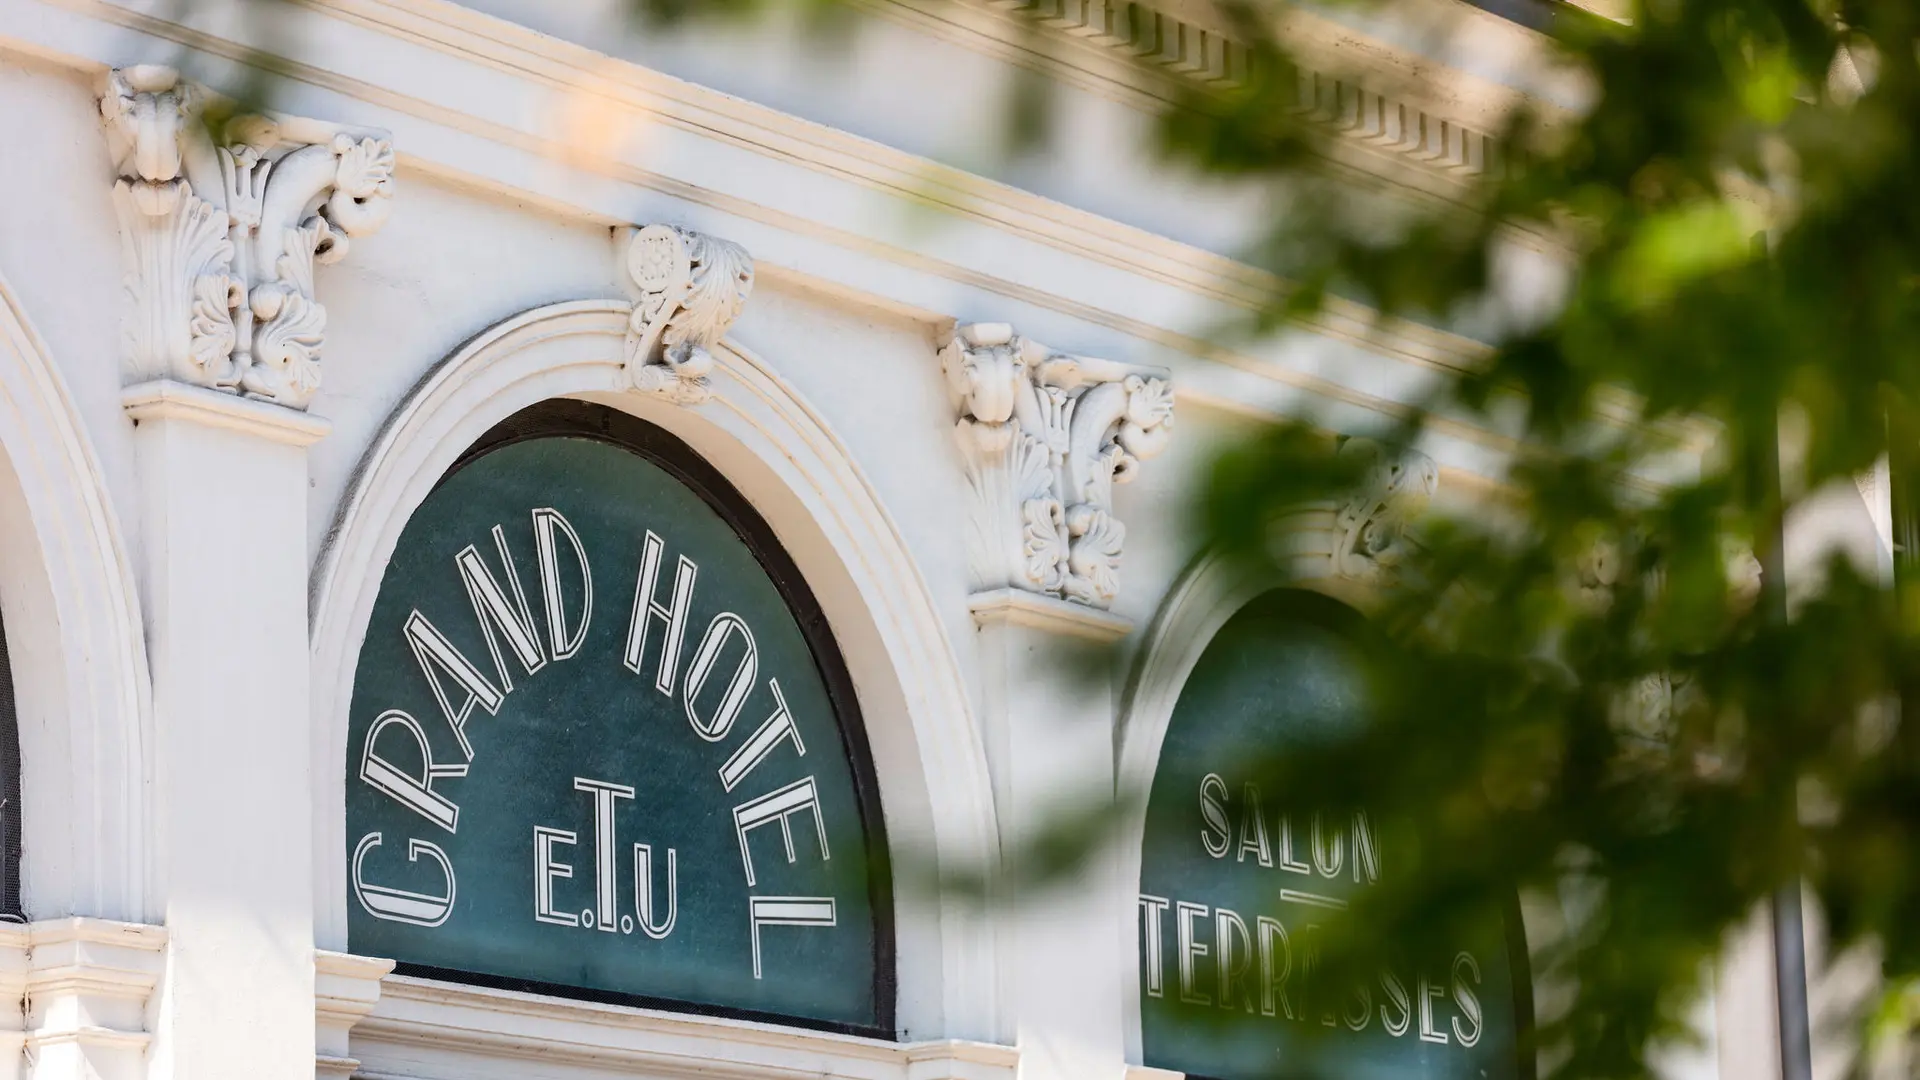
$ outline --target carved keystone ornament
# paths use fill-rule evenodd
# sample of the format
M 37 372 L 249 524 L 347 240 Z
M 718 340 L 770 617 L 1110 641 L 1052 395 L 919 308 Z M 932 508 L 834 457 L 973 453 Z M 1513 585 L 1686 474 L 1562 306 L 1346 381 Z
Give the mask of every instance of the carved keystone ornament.
M 126 329 L 130 382 L 165 378 L 250 396 L 304 411 L 320 384 L 326 311 L 314 296 L 314 265 L 344 258 L 349 236 L 367 236 L 385 224 L 393 196 L 394 151 L 385 135 L 244 114 L 228 120 L 216 137 L 200 119 L 208 94 L 167 67 L 139 66 L 111 71 L 99 105 L 119 174 L 114 190 L 128 264 L 126 284 L 134 311 Z
M 754 262 L 741 245 L 672 226 L 656 224 L 637 229 L 627 254 L 626 267 L 636 293 L 627 336 L 625 361 L 634 389 L 686 405 L 698 405 L 712 396 L 709 376 L 715 362 L 709 350 L 717 346 L 750 297 L 754 276 Z
M 1113 513 L 1112 484 L 1130 481 L 1141 461 L 1163 451 L 1171 437 L 1173 397 L 1167 370 L 1062 354 L 1016 334 L 1006 323 L 962 325 L 941 354 L 949 389 L 961 413 L 956 430 L 971 485 L 969 555 L 975 590 L 1015 588 L 1107 609 L 1115 599 L 1125 528 Z

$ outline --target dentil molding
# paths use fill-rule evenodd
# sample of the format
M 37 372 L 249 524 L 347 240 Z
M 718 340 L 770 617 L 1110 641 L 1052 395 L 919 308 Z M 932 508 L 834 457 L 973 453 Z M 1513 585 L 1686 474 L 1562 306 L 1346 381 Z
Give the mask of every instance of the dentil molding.
M 754 265 L 750 255 L 738 244 L 674 226 L 655 224 L 635 229 L 627 252 L 626 268 L 635 296 L 626 342 L 625 365 L 634 389 L 686 405 L 698 405 L 711 397 L 709 377 L 715 363 L 711 352 L 743 309 L 753 287 Z
M 127 326 L 127 383 L 167 379 L 305 410 L 319 386 L 327 312 L 315 296 L 314 265 L 344 258 L 349 238 L 370 235 L 388 219 L 394 191 L 394 150 L 384 134 L 242 113 L 214 127 L 204 114 L 211 95 L 170 68 L 147 65 L 112 70 L 99 103 L 118 173 L 113 196 L 122 227 L 131 313 Z
M 969 558 L 975 593 L 1014 588 L 1103 609 L 1114 603 L 1125 530 L 1113 510 L 1112 485 L 1130 480 L 1143 460 L 1161 452 L 1170 441 L 1174 401 L 1167 370 L 1062 354 L 1018 335 L 1006 323 L 962 325 L 940 354 L 949 388 L 961 414 L 955 429 L 970 483 Z
M 1506 108 L 1490 113 L 1485 104 L 1465 116 L 1437 111 L 1417 95 L 1384 92 L 1361 83 L 1355 59 L 1385 55 L 1395 74 L 1421 68 L 1423 81 L 1461 80 L 1459 73 L 1438 71 L 1426 58 L 1395 56 L 1393 47 L 1371 40 L 1343 42 L 1352 32 L 1310 14 L 1290 11 L 1283 39 L 1301 62 L 1290 70 L 1289 103 L 1296 113 L 1331 135 L 1455 179 L 1471 179 L 1504 168 L 1500 145 L 1486 129 L 1499 125 L 1505 111 L 1520 103 L 1518 93 L 1499 103 Z M 1071 41 L 1137 60 L 1172 77 L 1231 87 L 1246 81 L 1254 62 L 1251 51 L 1206 4 L 1138 2 L 1134 0 L 969 0 L 973 4 L 1018 14 Z

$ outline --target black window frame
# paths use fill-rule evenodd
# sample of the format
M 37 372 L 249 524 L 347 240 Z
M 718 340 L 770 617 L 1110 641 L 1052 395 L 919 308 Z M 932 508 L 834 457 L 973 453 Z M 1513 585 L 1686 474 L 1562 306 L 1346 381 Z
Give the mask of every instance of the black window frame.
M 10 653 L 5 632 L 4 619 L 0 617 L 0 922 L 26 922 L 21 888 L 22 837 L 22 769 L 17 708 Z

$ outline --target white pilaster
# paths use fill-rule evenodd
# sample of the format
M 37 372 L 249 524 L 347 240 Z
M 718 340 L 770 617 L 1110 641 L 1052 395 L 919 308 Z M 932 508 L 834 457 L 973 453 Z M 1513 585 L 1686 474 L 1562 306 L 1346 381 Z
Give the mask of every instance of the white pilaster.
M 1111 817 L 1114 808 L 1114 695 L 1098 665 L 1074 662 L 1073 649 L 1117 641 L 1131 629 L 1130 621 L 1109 611 L 1117 595 L 1126 529 L 1116 513 L 1112 495 L 1171 440 L 1173 393 L 1166 370 L 1062 353 L 1017 334 L 1007 323 L 960 325 L 940 354 L 951 398 L 959 413 L 954 431 L 968 480 L 968 555 L 982 676 L 982 722 L 1003 854 L 1018 861 L 1039 837 L 1072 822 Z M 1122 987 L 1130 980 L 1133 957 L 1114 948 L 1132 911 L 1111 851 L 1103 845 L 1089 863 L 1073 871 L 1014 862 L 1000 943 L 1002 1024 L 1019 1048 L 1022 1080 L 1119 1080 L 1126 1067 Z
M 328 431 L 327 421 L 288 408 L 179 382 L 159 381 L 128 387 L 122 401 L 136 425 L 145 570 L 143 577 L 154 699 L 153 887 L 170 939 L 155 1017 L 151 1075 L 159 1080 L 308 1080 L 315 1068 L 315 1001 L 307 638 L 306 447 Z
M 1108 680 L 1096 665 L 1077 663 L 1074 650 L 1114 642 L 1131 628 L 1127 619 L 1092 607 L 1016 588 L 977 594 L 970 604 L 978 630 L 984 687 L 982 716 L 1004 851 L 1017 853 L 1036 835 L 1111 808 L 1114 793 L 1113 702 Z M 1119 1080 L 1126 1070 L 1121 988 L 1135 960 L 1114 950 L 1124 931 L 1118 920 L 1132 916 L 1111 855 L 1104 847 L 1080 872 L 1056 876 L 1054 867 L 1016 865 L 1002 944 L 1003 989 L 1022 1080 Z

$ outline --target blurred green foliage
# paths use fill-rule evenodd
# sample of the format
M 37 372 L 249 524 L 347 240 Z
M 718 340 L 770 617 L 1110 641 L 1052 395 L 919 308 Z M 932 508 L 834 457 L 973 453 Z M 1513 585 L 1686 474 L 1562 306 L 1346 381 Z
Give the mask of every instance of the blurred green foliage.
M 1896 482 L 1915 477 L 1920 345 L 1913 292 L 1920 239 L 1911 188 L 1920 158 L 1915 6 L 1900 1 L 1652 0 L 1632 6 L 1629 25 L 1562 19 L 1553 49 L 1590 86 L 1591 106 L 1574 116 L 1522 110 L 1500 135 L 1518 164 L 1481 182 L 1470 207 L 1437 213 L 1385 236 L 1332 212 L 1287 216 L 1259 250 L 1302 291 L 1274 299 L 1296 315 L 1338 292 L 1392 315 L 1443 324 L 1498 295 L 1493 257 L 1507 229 L 1553 235 L 1574 267 L 1563 301 L 1540 323 L 1497 335 L 1483 365 L 1377 436 L 1392 445 L 1416 444 L 1435 416 L 1462 416 L 1511 430 L 1522 442 L 1498 513 L 1430 520 L 1371 622 L 1376 724 L 1347 743 L 1264 760 L 1265 785 L 1321 806 L 1365 806 L 1425 859 L 1355 903 L 1326 961 L 1357 979 L 1391 949 L 1415 949 L 1508 888 L 1558 916 L 1529 923 L 1536 984 L 1556 989 L 1536 1028 L 1544 1075 L 1607 1078 L 1648 1076 L 1652 1052 L 1689 1041 L 1691 1010 L 1728 941 L 1780 887 L 1805 881 L 1839 953 L 1858 946 L 1881 958 L 1886 982 L 1835 1035 L 1901 1040 L 1911 980 L 1920 972 L 1920 730 L 1902 722 L 1902 704 L 1915 701 L 1916 585 L 1834 557 L 1785 583 L 1778 569 L 1781 523 L 1889 455 Z M 1272 529 L 1292 506 L 1342 497 L 1356 479 L 1309 420 L 1274 430 L 1219 461 L 1207 507 L 1209 532 L 1238 557 L 1286 572 L 1270 555 Z M 1189 105 L 1165 127 L 1173 154 L 1338 201 L 1310 179 L 1314 133 L 1273 123 L 1288 95 L 1284 77 Z M 1748 587 L 1746 551 L 1770 567 L 1765 588 Z M 1706 452 L 1675 455 L 1690 428 Z M 1780 433 L 1791 435 L 1781 484 Z M 1277 45 L 1268 71 L 1287 70 Z
M 1920 585 L 1835 558 L 1800 580 L 1751 585 L 1747 552 L 1778 568 L 1781 526 L 1821 490 L 1891 461 L 1898 510 L 1920 468 L 1920 58 L 1920 8 L 1906 0 L 1636 0 L 1623 25 L 1563 10 L 1543 48 L 1587 89 L 1584 110 L 1521 108 L 1497 135 L 1509 165 L 1480 175 L 1467 198 L 1392 219 L 1355 211 L 1351 180 L 1326 168 L 1329 133 L 1301 112 L 1278 0 L 1218 0 L 1254 56 L 1247 78 L 1230 87 L 1190 85 L 1161 117 L 1156 148 L 1176 167 L 1272 189 L 1275 218 L 1241 255 L 1284 282 L 1235 334 L 1279 333 L 1340 296 L 1392 318 L 1444 325 L 1501 303 L 1497 251 L 1516 232 L 1544 238 L 1571 270 L 1558 304 L 1535 320 L 1510 319 L 1474 369 L 1368 435 L 1392 449 L 1418 444 L 1435 418 L 1463 419 L 1511 433 L 1519 449 L 1492 509 L 1425 520 L 1368 625 L 1376 722 L 1347 741 L 1247 759 L 1264 787 L 1307 805 L 1367 808 L 1411 866 L 1364 895 L 1326 937 L 1321 963 L 1334 983 L 1482 917 L 1488 897 L 1513 894 L 1555 916 L 1528 925 L 1535 978 L 1545 993 L 1535 1035 L 1545 1077 L 1615 1079 L 1649 1075 L 1649 1053 L 1689 1040 L 1691 1011 L 1727 941 L 1783 886 L 1805 882 L 1838 952 L 1865 946 L 1884 968 L 1885 982 L 1852 1018 L 1867 1039 L 1906 1039 L 1906 1003 L 1920 965 L 1920 726 L 1902 719 L 1920 698 Z M 1285 582 L 1274 530 L 1299 507 L 1343 501 L 1366 476 L 1335 434 L 1306 415 L 1237 446 L 1217 461 L 1197 524 L 1214 547 Z M 773 0 L 628 0 L 651 23 L 752 16 L 797 5 Z M 1007 93 L 1010 146 L 1045 155 L 1047 100 L 1023 77 Z M 1112 813 L 1093 812 L 1040 839 L 1031 863 L 1074 864 Z M 803 0 L 810 21 L 833 25 L 831 0 Z M 1780 484 L 1780 432 L 1792 434 Z

